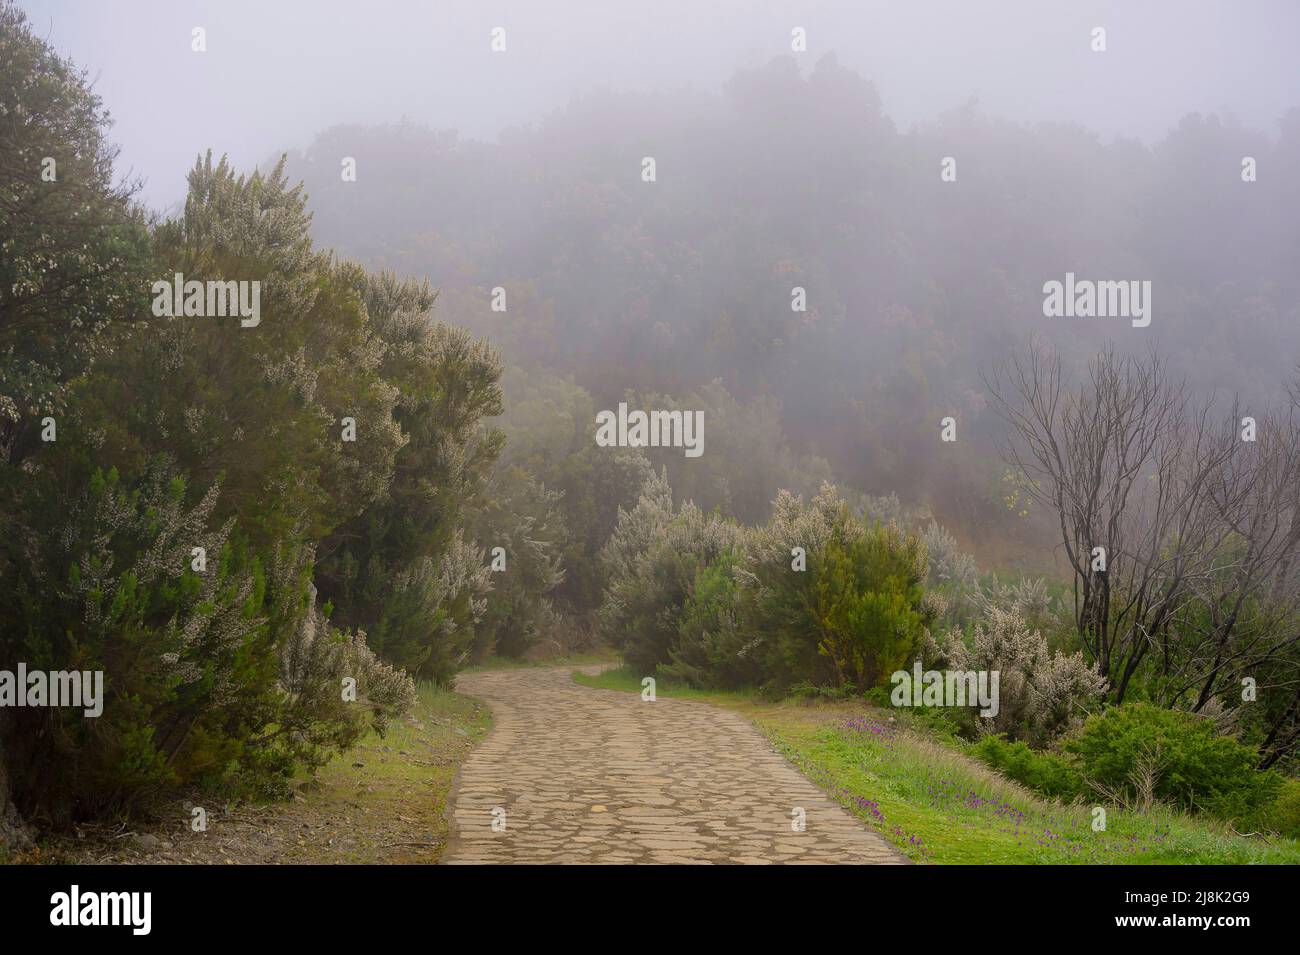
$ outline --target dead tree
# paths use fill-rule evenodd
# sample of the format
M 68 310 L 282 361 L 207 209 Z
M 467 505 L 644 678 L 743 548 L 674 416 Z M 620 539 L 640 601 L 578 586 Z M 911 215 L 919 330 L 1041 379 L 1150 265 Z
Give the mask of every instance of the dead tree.
M 1092 360 L 1086 381 L 1076 388 L 1067 385 L 1060 356 L 1034 346 L 1026 356 L 1016 356 L 985 378 L 995 410 L 1011 427 L 1003 457 L 1024 476 L 1030 497 L 1057 515 L 1063 549 L 1074 578 L 1074 619 L 1082 647 L 1110 683 L 1112 700 L 1120 703 L 1139 679 L 1145 694 L 1163 705 L 1199 712 L 1218 712 L 1243 700 L 1243 685 L 1270 695 L 1255 724 L 1263 727 L 1265 759 L 1269 765 L 1300 744 L 1300 469 L 1300 387 L 1293 389 L 1291 408 L 1259 415 L 1256 440 L 1244 440 L 1240 408 L 1219 409 L 1208 399 L 1194 402 L 1183 382 L 1173 382 L 1154 350 L 1142 358 L 1120 358 L 1109 348 Z

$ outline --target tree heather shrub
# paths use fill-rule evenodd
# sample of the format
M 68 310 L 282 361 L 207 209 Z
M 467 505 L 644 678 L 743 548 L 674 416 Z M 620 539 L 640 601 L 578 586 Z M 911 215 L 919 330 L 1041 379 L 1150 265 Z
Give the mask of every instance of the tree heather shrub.
M 1099 790 L 1124 796 L 1137 796 L 1135 779 L 1144 760 L 1158 768 L 1153 793 L 1157 799 L 1191 810 L 1203 810 L 1225 818 L 1245 819 L 1275 801 L 1283 781 L 1275 772 L 1258 770 L 1259 751 L 1232 738 L 1218 735 L 1213 722 L 1190 713 L 1165 709 L 1144 703 L 1129 703 L 1089 717 L 1078 737 L 1065 744 L 1065 750 L 1078 756 L 1081 773 Z
M 414 699 L 410 672 L 445 681 L 467 658 L 491 585 L 465 520 L 500 449 L 501 437 L 485 420 L 501 413 L 499 354 L 464 330 L 433 321 L 429 286 L 373 274 L 313 246 L 305 194 L 284 176 L 284 161 L 245 176 L 209 153 L 190 170 L 184 210 L 157 222 L 133 204 L 131 186 L 115 184 L 106 115 L 82 73 L 56 55 L 9 3 L 0 5 L 0 115 L 14 117 L 0 162 L 15 190 L 0 210 L 0 328 L 14 333 L 0 353 L 0 668 L 103 671 L 103 711 L 92 720 L 60 707 L 16 708 L 0 718 L 0 825 L 11 830 L 12 805 L 43 826 L 127 814 L 179 789 L 208 788 L 228 794 L 283 792 L 293 773 L 354 742 L 369 727 L 380 731 Z M 178 273 L 197 281 L 251 281 L 259 284 L 262 323 L 253 334 L 224 319 L 154 315 L 150 283 Z M 59 157 L 58 188 L 49 188 L 30 173 L 42 156 Z M 37 425 L 46 414 L 58 418 L 57 441 L 43 440 Z M 532 604 L 512 591 L 507 617 Z M 357 700 L 342 696 L 346 679 L 356 679 Z M 545 573 L 526 577 L 530 586 L 550 583 Z M 316 610 L 315 585 L 330 611 Z
M 457 530 L 439 557 L 425 557 L 395 574 L 388 586 L 390 595 L 387 611 L 368 633 L 369 644 L 384 658 L 419 677 L 446 684 L 458 669 L 469 662 L 475 642 L 475 627 L 482 618 L 491 587 L 490 568 L 485 562 L 482 549 L 465 540 L 462 531 Z
M 1041 748 L 1078 727 L 1081 713 L 1105 693 L 1106 683 L 1099 673 L 1085 662 L 1081 653 L 1070 655 L 1051 652 L 1040 632 L 1029 628 L 1017 611 L 990 607 L 975 628 L 969 645 L 951 632 L 942 652 L 948 666 L 957 670 L 999 671 L 999 710 L 995 717 L 976 720 L 977 731 L 998 734 Z
M 960 549 L 955 538 L 936 522 L 932 520 L 923 534 L 927 557 L 927 569 L 926 584 L 929 592 L 942 601 L 942 619 L 950 626 L 961 626 L 977 611 L 981 596 L 979 574 L 974 558 Z
M 783 575 L 791 570 L 791 548 L 803 547 L 809 555 L 820 552 L 833 540 L 849 540 L 861 535 L 866 529 L 860 520 L 856 520 L 835 486 L 823 483 L 818 494 L 808 502 L 786 490 L 781 490 L 773 501 L 772 512 L 767 524 L 754 530 L 749 543 L 750 562 L 764 583 L 772 584 L 776 575 Z
M 603 633 L 621 649 L 628 664 L 644 673 L 653 673 L 658 665 L 670 662 L 678 637 L 680 620 L 695 583 L 697 572 L 737 546 L 740 528 L 716 514 L 706 514 L 688 501 L 678 514 L 662 524 L 662 502 L 644 496 L 635 509 L 620 514 L 620 524 L 608 549 L 611 582 L 599 616 Z
M 624 649 L 626 661 L 646 672 L 660 666 L 665 674 L 699 686 L 763 685 L 780 690 L 797 685 L 869 688 L 906 663 L 926 638 L 933 611 L 923 588 L 927 567 L 923 542 L 893 525 L 865 528 L 829 484 L 810 503 L 783 490 L 777 497 L 768 525 L 747 532 L 688 503 L 673 517 L 669 485 L 659 478 L 631 511 L 620 513 L 620 523 L 603 554 L 611 582 L 600 614 L 605 634 Z M 804 548 L 805 564 L 792 568 L 793 548 Z
M 810 610 L 815 626 L 818 651 L 833 663 L 836 685 L 851 685 L 865 689 L 882 683 L 891 673 L 903 667 L 924 641 L 930 619 L 922 588 L 926 572 L 925 548 L 919 539 L 893 526 L 876 525 L 850 540 L 829 542 L 809 571 L 813 574 Z
M 611 581 L 632 576 L 636 571 L 636 563 L 646 555 L 674 515 L 672 491 L 664 472 L 648 478 L 634 506 L 629 510 L 619 509 L 616 525 L 608 540 L 601 549 L 600 560 Z
M 28 546 L 28 561 L 12 588 L 15 616 L 28 622 L 0 640 L 5 661 L 18 658 L 39 669 L 104 670 L 104 713 L 95 720 L 83 719 L 79 711 L 56 708 L 14 711 L 8 750 L 20 807 L 56 824 L 75 814 L 126 807 L 138 792 L 201 779 L 242 753 L 236 736 L 250 734 L 259 717 L 274 705 L 273 671 L 264 679 L 250 663 L 266 643 L 269 608 L 265 573 L 241 541 L 232 539 L 232 523 L 210 521 L 220 493 L 216 484 L 195 504 L 187 504 L 185 482 L 161 456 L 141 476 L 124 476 L 115 469 L 93 472 L 83 493 L 57 511 L 50 506 L 59 496 L 44 474 L 36 475 L 25 490 L 25 504 L 42 504 L 59 517 L 49 537 Z M 211 571 L 202 575 L 191 570 L 191 547 L 205 547 Z
M 760 640 L 765 682 L 777 689 L 799 684 L 869 687 L 893 670 L 902 645 L 904 661 L 919 646 L 932 614 L 931 604 L 923 603 L 923 583 L 926 569 L 923 543 L 892 525 L 869 530 L 854 515 L 835 487 L 826 483 L 810 502 L 783 490 L 775 499 L 771 519 L 748 536 L 748 591 L 745 606 L 745 625 Z M 801 548 L 806 558 L 806 570 L 792 569 L 793 549 Z
M 1031 629 L 1050 632 L 1059 628 L 1061 623 L 1056 602 L 1049 593 L 1047 583 L 1043 578 L 1022 578 L 1013 585 L 995 582 L 985 591 L 981 591 L 978 600 L 982 612 L 994 607 L 1009 610 L 1022 618 Z
M 510 658 L 520 658 L 541 641 L 556 619 L 548 596 L 565 579 L 562 553 L 568 536 L 559 507 L 563 494 L 549 489 L 521 467 L 503 467 L 492 475 L 484 505 L 474 516 L 472 527 L 476 541 L 484 548 L 502 547 L 508 558 L 507 572 L 491 574 L 492 589 L 482 621 L 476 627 L 473 658 L 476 663 L 493 653 Z
M 312 768 L 321 765 L 333 751 L 349 748 L 370 728 L 383 735 L 393 720 L 407 713 L 415 701 L 415 684 L 407 673 L 380 660 L 367 646 L 364 632 L 351 633 L 334 628 L 315 604 L 315 588 L 309 585 L 310 596 L 307 617 L 280 652 L 279 685 L 286 698 L 285 717 L 270 733 L 289 735 L 295 744 L 292 753 L 294 760 Z M 355 701 L 345 700 L 342 690 L 345 679 L 355 680 Z
M 104 710 L 96 721 L 59 708 L 17 711 L 9 759 L 21 783 L 16 796 L 24 809 L 46 824 L 130 809 L 161 793 L 180 786 L 215 785 L 263 794 L 281 792 L 297 765 L 319 765 L 331 749 L 350 744 L 370 725 L 380 729 L 410 704 L 414 693 L 409 679 L 378 664 L 361 640 L 323 633 L 310 640 L 301 636 L 315 613 L 308 597 L 311 548 L 281 548 L 266 565 L 234 531 L 234 520 L 212 521 L 221 491 L 215 484 L 194 504 L 188 504 L 187 485 L 166 458 L 156 458 L 139 478 L 110 471 L 93 473 L 85 493 L 67 507 L 57 533 L 37 550 L 16 591 L 31 620 L 13 651 L 33 666 L 105 671 Z M 342 703 L 341 677 L 357 678 L 361 707 Z M 207 565 L 202 573 L 192 568 L 192 547 L 204 547 Z M 282 642 L 276 635 L 291 630 L 300 635 Z M 34 481 L 32 493 L 47 493 Z
M 670 649 L 671 662 L 659 667 L 665 676 L 696 686 L 707 687 L 735 687 L 758 684 L 763 679 L 762 662 L 756 652 L 760 643 L 747 633 L 741 622 L 744 595 L 740 573 L 744 564 L 743 555 L 739 548 L 723 552 L 717 559 L 697 569 L 694 582 L 679 619 L 677 642 Z

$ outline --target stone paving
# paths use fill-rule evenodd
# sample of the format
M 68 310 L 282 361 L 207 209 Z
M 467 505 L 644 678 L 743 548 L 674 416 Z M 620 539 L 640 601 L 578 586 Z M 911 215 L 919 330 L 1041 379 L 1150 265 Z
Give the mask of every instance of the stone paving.
M 644 702 L 638 694 L 584 687 L 571 680 L 572 667 L 483 672 L 460 675 L 456 690 L 488 701 L 494 716 L 494 730 L 464 761 L 448 804 L 452 836 L 444 863 L 904 863 L 907 859 L 798 772 L 741 715 L 696 701 L 662 698 Z M 804 809 L 804 831 L 794 831 L 795 808 Z

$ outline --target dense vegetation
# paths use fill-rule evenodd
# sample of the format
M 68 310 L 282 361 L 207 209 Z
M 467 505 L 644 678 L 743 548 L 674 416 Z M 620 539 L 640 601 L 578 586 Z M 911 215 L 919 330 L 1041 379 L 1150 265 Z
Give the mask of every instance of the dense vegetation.
M 0 781 L 24 817 L 48 826 L 134 810 L 177 788 L 210 787 L 236 794 L 280 794 L 295 770 L 314 766 L 405 711 L 414 696 L 413 677 L 444 680 L 524 613 L 555 581 L 547 541 L 536 544 L 543 569 L 514 584 L 509 606 L 488 614 L 489 570 L 473 534 L 506 542 L 532 501 L 527 487 L 483 510 L 480 499 L 502 439 L 484 420 L 501 411 L 500 362 L 490 346 L 429 317 L 434 297 L 426 285 L 368 272 L 313 247 L 305 196 L 276 168 L 243 176 L 209 155 L 194 166 L 182 215 L 153 221 L 132 202 L 133 186 L 114 182 L 107 114 L 81 74 L 31 33 L 19 11 L 0 7 L 0 120 L 4 125 L 3 275 L 0 284 L 0 667 L 104 672 L 103 714 L 93 719 L 72 708 L 8 707 L 0 714 Z M 261 323 L 243 328 L 238 318 L 155 317 L 147 295 L 153 282 L 173 276 L 261 283 Z

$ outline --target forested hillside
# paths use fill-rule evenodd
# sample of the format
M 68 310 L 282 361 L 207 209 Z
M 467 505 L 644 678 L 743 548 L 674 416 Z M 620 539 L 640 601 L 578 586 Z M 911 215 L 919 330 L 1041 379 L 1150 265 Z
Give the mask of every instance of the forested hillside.
M 512 364 L 572 378 L 606 409 L 630 391 L 710 411 L 712 450 L 697 467 L 665 454 L 677 495 L 761 520 L 777 488 L 815 489 L 826 470 L 848 486 L 927 507 L 981 555 L 1017 563 L 1029 542 L 1005 516 L 1003 470 L 991 452 L 1004 431 L 989 410 L 980 372 L 1037 336 L 1060 349 L 1076 371 L 1108 341 L 1130 355 L 1156 343 L 1172 370 L 1195 385 L 1261 402 L 1280 397 L 1300 347 L 1297 276 L 1299 186 L 1285 171 L 1300 162 L 1300 114 L 1292 110 L 1268 136 L 1217 115 L 1190 115 L 1151 146 L 1102 139 L 1069 123 L 1025 127 L 986 115 L 974 101 L 933 124 L 899 130 L 870 81 L 827 56 L 804 74 L 789 57 L 737 75 L 719 92 L 592 93 L 527 128 L 510 130 L 490 145 L 414 124 L 329 129 L 287 164 L 313 198 L 315 236 L 352 257 L 405 275 L 437 277 L 440 316 L 491 337 Z M 1140 331 L 1119 320 L 1044 319 L 1041 286 L 1069 270 L 1082 277 L 1148 277 L 1154 289 L 1154 320 Z M 955 446 L 934 441 L 941 418 L 952 415 L 962 431 Z M 1269 173 L 1248 184 L 1240 176 L 1243 155 Z M 340 178 L 340 157 L 356 159 L 356 181 Z M 642 158 L 656 159 L 656 182 L 642 181 Z M 806 312 L 791 309 L 794 287 L 806 289 Z M 942 181 L 944 157 L 955 159 L 955 181 Z M 493 311 L 493 288 L 505 289 L 505 311 Z

